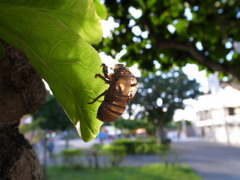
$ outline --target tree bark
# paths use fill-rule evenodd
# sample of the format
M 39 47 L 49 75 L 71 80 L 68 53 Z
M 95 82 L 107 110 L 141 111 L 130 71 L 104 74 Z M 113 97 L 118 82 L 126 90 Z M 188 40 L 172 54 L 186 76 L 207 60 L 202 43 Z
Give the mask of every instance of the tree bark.
M 5 48 L 5 56 L 0 61 L 0 112 L 1 116 L 0 121 L 0 140 L 1 144 L 0 149 L 0 178 L 4 180 L 40 180 L 44 179 L 42 168 L 36 154 L 33 150 L 30 144 L 18 130 L 18 126 L 23 115 L 35 112 L 44 102 L 46 93 L 45 87 L 40 76 L 36 72 L 32 66 L 31 66 L 26 57 L 22 52 L 1 41 Z
M 166 137 L 166 134 L 164 128 L 164 124 L 162 119 L 157 119 L 156 130 L 156 135 L 157 139 L 160 144 L 164 144 L 164 141 Z

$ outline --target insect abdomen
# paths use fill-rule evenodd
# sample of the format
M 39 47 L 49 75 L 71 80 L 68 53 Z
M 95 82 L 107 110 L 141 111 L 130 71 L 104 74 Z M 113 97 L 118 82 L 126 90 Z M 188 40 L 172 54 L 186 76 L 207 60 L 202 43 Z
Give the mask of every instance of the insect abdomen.
M 98 110 L 97 118 L 104 122 L 110 122 L 115 120 L 121 116 L 125 110 L 127 103 L 123 102 L 117 102 L 115 101 L 111 102 L 103 101 Z

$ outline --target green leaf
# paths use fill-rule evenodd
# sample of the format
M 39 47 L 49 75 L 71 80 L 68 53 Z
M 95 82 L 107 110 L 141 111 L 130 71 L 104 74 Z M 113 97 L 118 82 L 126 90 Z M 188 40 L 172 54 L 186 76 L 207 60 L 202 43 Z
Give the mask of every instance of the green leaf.
M 98 16 L 102 19 L 107 19 L 107 10 L 105 5 L 101 4 L 99 0 L 94 0 L 95 9 L 96 9 Z
M 79 0 L 75 1 L 63 0 L 43 0 L 39 1 L 21 0 L 0 0 L 1 3 L 19 6 L 44 13 L 57 18 L 59 20 L 65 25 L 76 32 L 86 41 L 91 44 L 99 43 L 102 39 L 102 30 L 99 16 L 95 10 L 92 0 Z
M 2 39 L 22 50 L 26 53 L 29 59 L 38 72 L 48 83 L 52 91 L 59 102 L 63 107 L 85 142 L 86 141 L 90 141 L 98 134 L 101 123 L 96 117 L 96 115 L 100 102 L 97 102 L 93 104 L 87 104 L 107 88 L 100 78 L 94 78 L 96 73 L 101 73 L 101 61 L 97 52 L 76 33 L 54 17 L 43 13 L 37 10 L 18 6 L 14 6 L 7 4 L 0 4 L 0 35 Z
M 189 22 L 187 20 L 183 19 L 178 19 L 177 23 L 173 26 L 175 27 L 177 32 L 180 34 L 186 34 L 186 31 L 188 27 Z
M 156 6 L 156 0 L 148 0 L 147 2 L 146 0 L 147 7 L 150 8 L 152 8 L 155 4 Z

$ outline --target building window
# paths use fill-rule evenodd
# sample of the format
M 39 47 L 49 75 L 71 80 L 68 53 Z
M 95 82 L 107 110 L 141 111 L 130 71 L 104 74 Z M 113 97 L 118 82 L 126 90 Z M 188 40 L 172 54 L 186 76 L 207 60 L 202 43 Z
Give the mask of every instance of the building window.
M 235 108 L 228 108 L 228 114 L 231 115 L 235 115 Z
M 212 118 L 211 113 L 211 111 L 207 110 L 203 110 L 205 111 L 200 111 L 199 110 L 198 115 L 200 119 L 200 120 L 204 120 L 211 119 Z

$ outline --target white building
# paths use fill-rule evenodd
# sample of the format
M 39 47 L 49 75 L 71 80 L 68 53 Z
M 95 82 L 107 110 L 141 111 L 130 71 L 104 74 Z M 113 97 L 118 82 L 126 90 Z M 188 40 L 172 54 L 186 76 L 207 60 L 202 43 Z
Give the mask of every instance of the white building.
M 197 115 L 195 120 L 195 124 L 197 128 L 197 134 L 205 138 L 218 142 L 225 143 L 229 145 L 240 145 L 240 91 L 237 90 L 229 86 L 228 86 L 223 89 L 220 89 L 212 94 L 208 95 L 201 96 L 197 102 L 194 106 Z
M 211 93 L 206 95 L 200 96 L 197 101 L 191 101 L 187 107 L 183 110 L 179 110 L 175 112 L 174 121 L 182 121 L 182 129 L 186 131 L 181 134 L 189 136 L 189 134 L 184 123 L 184 119 L 192 122 L 191 128 L 195 129 L 195 133 L 191 133 L 191 136 L 195 134 L 208 140 L 211 141 L 222 143 L 229 145 L 240 146 L 240 91 L 230 86 L 222 88 L 217 77 L 217 74 L 213 74 L 208 77 L 208 86 Z

